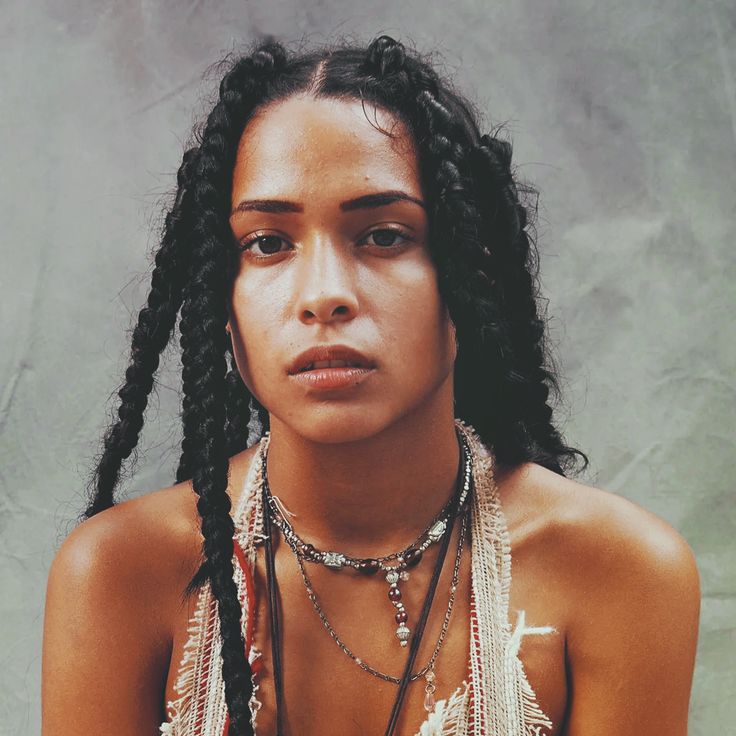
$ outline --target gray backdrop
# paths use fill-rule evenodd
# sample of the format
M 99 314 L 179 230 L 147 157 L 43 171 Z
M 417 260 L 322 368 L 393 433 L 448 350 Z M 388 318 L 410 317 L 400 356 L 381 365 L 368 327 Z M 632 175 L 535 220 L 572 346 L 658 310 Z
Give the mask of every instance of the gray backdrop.
M 735 12 L 730 0 L 618 0 L 463 0 L 453 3 L 314 0 L 283 2 L 74 2 L 5 0 L 0 14 L 2 75 L 2 242 L 0 526 L 0 730 L 8 734 L 38 733 L 41 640 L 45 583 L 50 560 L 83 504 L 82 486 L 128 352 L 126 330 L 145 293 L 149 253 L 155 242 L 163 195 L 170 191 L 189 129 L 214 86 L 201 76 L 208 65 L 259 32 L 316 42 L 346 34 L 365 39 L 384 31 L 442 53 L 445 68 L 488 114 L 487 125 L 507 121 L 521 174 L 541 188 L 540 240 L 543 277 L 567 401 L 559 415 L 569 440 L 590 454 L 593 466 L 581 480 L 621 493 L 665 518 L 686 537 L 698 557 L 704 594 L 699 648 L 691 710 L 691 735 L 723 733 L 736 721 L 736 547 L 734 543 L 734 357 L 733 310 L 736 143 Z M 143 441 L 147 451 L 126 491 L 138 494 L 170 483 L 177 451 L 175 372 L 165 372 Z

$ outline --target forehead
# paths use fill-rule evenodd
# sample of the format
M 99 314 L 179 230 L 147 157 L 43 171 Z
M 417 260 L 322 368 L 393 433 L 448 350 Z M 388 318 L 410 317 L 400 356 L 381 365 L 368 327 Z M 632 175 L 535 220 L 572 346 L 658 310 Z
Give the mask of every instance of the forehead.
M 421 189 L 417 158 L 411 136 L 403 123 L 389 113 L 358 101 L 297 96 L 270 105 L 259 112 L 246 126 L 239 145 L 233 176 L 233 203 L 245 197 L 254 199 L 281 198 L 297 199 L 306 203 L 316 197 L 345 199 L 349 194 L 400 189 L 421 198 Z

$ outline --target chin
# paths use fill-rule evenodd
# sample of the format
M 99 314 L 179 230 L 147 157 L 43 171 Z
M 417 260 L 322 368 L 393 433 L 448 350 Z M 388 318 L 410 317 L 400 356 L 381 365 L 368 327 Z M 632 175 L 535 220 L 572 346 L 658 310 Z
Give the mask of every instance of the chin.
M 361 441 L 377 435 L 399 419 L 399 416 L 393 417 L 390 412 L 380 411 L 377 406 L 366 407 L 353 406 L 349 407 L 337 404 L 324 404 L 324 405 L 280 415 L 272 411 L 272 428 L 274 419 L 306 440 L 317 443 L 332 444 L 355 442 Z
M 291 429 L 310 441 L 328 444 L 336 444 L 346 442 L 359 442 L 380 433 L 391 423 L 388 417 L 379 416 L 379 412 L 356 407 L 348 408 L 344 406 L 324 406 L 300 413 L 300 417 L 292 417 L 288 423 Z

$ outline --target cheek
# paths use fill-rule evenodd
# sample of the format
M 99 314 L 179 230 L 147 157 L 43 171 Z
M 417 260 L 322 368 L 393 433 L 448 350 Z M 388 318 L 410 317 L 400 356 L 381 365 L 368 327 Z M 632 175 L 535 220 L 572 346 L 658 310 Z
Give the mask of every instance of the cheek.
M 259 364 L 259 357 L 266 361 L 273 357 L 273 349 L 269 342 L 269 336 L 276 334 L 274 319 L 276 314 L 272 291 L 260 289 L 258 283 L 252 283 L 252 279 L 246 280 L 242 275 L 235 278 L 230 304 L 230 320 L 234 353 L 238 369 L 244 381 L 251 392 L 258 396 L 258 379 L 265 367 Z
M 454 362 L 456 350 L 455 329 L 445 305 L 440 296 L 434 269 L 429 263 L 411 279 L 406 281 L 400 289 L 393 290 L 392 297 L 383 303 L 392 305 L 390 309 L 382 309 L 386 335 L 391 334 L 394 346 L 404 359 L 411 361 L 423 360 L 423 362 L 436 365 L 439 370 L 443 370 Z

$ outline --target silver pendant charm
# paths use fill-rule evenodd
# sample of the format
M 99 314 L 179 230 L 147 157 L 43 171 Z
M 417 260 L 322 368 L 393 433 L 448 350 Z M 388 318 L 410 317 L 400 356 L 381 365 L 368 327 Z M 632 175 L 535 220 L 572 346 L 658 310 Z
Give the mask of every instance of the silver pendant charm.
M 395 633 L 401 647 L 406 647 L 411 636 L 411 632 L 406 623 L 409 618 L 402 600 L 402 595 L 398 586 L 398 582 L 408 579 L 408 573 L 397 568 L 392 568 L 387 570 L 385 578 L 389 584 L 388 597 L 396 609 L 395 617 L 395 621 L 398 626 Z
M 402 647 L 406 647 L 408 645 L 408 641 L 411 635 L 409 628 L 404 624 L 400 624 L 396 631 L 396 635 Z
M 345 558 L 342 553 L 334 552 L 324 552 L 322 559 L 323 563 L 327 566 L 334 569 L 340 569 L 345 563 Z
M 425 674 L 425 682 L 426 680 L 425 691 L 424 708 L 428 713 L 432 713 L 436 704 L 434 696 L 436 688 L 434 670 L 432 666 Z
M 431 542 L 434 543 L 438 542 L 443 536 L 445 532 L 447 525 L 446 520 L 439 520 L 432 526 L 428 533 L 428 537 Z

